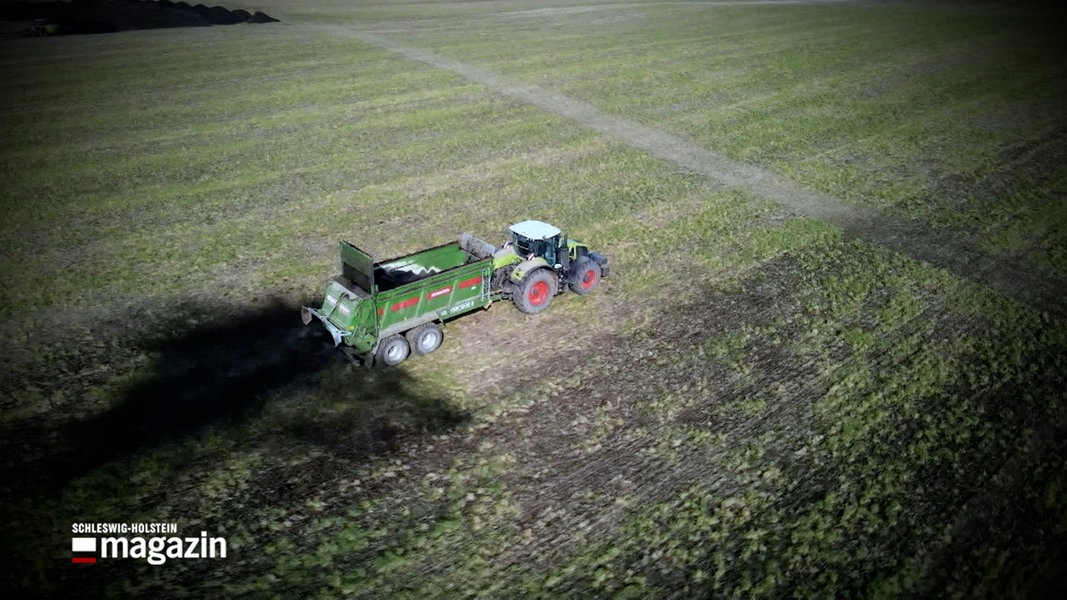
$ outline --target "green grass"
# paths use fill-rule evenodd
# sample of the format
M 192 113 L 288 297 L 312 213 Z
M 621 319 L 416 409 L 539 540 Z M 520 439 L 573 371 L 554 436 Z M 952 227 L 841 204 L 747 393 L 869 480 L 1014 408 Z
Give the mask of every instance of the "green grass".
M 1063 275 L 1063 82 L 1056 21 L 1034 8 L 865 3 L 729 6 L 702 3 L 609 5 L 573 10 L 572 3 L 331 3 L 261 5 L 282 24 L 2 41 L 0 108 L 0 245 L 0 400 L 10 544 L 5 584 L 44 594 L 98 588 L 113 596 L 340 597 L 942 597 L 1025 597 L 1051 572 L 1065 531 L 1062 472 L 1067 329 L 1059 318 L 811 219 L 793 217 L 747 190 L 726 190 L 563 119 L 344 36 L 342 29 L 385 30 L 391 39 L 563 93 L 854 203 L 968 234 L 993 251 L 1019 252 L 1031 267 Z M 613 273 L 591 297 L 564 296 L 536 319 L 501 304 L 448 325 L 443 348 L 390 374 L 363 373 L 300 332 L 297 311 L 337 269 L 336 240 L 344 237 L 389 257 L 445 241 L 464 230 L 497 241 L 508 223 L 528 218 L 552 221 L 610 257 Z M 228 559 L 73 570 L 65 554 L 70 523 L 144 520 L 227 536 Z
M 691 137 L 704 147 L 779 171 L 800 183 L 856 203 L 875 206 L 938 226 L 974 233 L 990 248 L 1023 252 L 1041 266 L 1063 273 L 1062 230 L 1066 218 L 1053 190 L 1062 189 L 1063 121 L 1058 106 L 1064 95 L 1063 43 L 1054 22 L 1045 12 L 970 7 L 930 8 L 915 4 L 734 7 L 695 3 L 665 11 L 642 5 L 593 11 L 595 17 L 564 19 L 547 36 L 534 15 L 505 19 L 473 40 L 461 30 L 441 35 L 435 19 L 417 23 L 409 37 L 414 43 L 469 62 L 489 65 L 519 80 L 540 83 L 606 110 Z M 518 44 L 525 50 L 518 56 L 499 54 L 501 44 Z

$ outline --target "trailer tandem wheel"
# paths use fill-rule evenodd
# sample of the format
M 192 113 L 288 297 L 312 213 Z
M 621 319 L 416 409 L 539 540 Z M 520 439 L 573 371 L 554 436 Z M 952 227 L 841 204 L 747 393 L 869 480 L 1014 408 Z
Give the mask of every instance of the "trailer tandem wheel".
M 435 323 L 430 322 L 416 327 L 408 331 L 405 336 L 410 346 L 412 352 L 417 355 L 426 355 L 436 350 L 441 344 L 443 340 L 443 333 L 440 327 Z
M 376 355 L 376 361 L 380 364 L 389 367 L 398 365 L 408 358 L 410 351 L 410 347 L 407 340 L 402 335 L 393 335 L 381 341 L 379 348 Z

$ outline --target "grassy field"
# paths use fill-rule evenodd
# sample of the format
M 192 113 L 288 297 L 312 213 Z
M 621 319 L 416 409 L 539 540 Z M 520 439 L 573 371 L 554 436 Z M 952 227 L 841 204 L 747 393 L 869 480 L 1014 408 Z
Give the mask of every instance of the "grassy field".
M 4 584 L 22 596 L 297 597 L 689 597 L 1054 598 L 1067 557 L 1067 325 L 1063 302 L 1042 303 L 989 288 L 986 275 L 1021 270 L 1032 280 L 1067 281 L 1067 68 L 1061 9 L 1049 2 L 941 2 L 361 2 L 266 0 L 255 6 L 281 23 L 0 41 L 0 275 L 0 447 L 3 451 Z M 342 237 L 388 257 L 449 240 L 463 230 L 498 242 L 507 224 L 529 217 L 554 222 L 612 259 L 612 274 L 591 297 L 561 296 L 545 314 L 529 317 L 502 303 L 449 324 L 442 349 L 389 372 L 348 365 L 321 328 L 300 326 L 298 307 L 319 301 Z M 934 247 L 946 235 L 974 247 L 973 270 L 913 258 L 838 222 L 796 213 L 780 194 L 728 184 L 640 149 L 591 125 L 606 114 L 616 130 L 635 122 L 745 168 L 787 179 L 865 217 L 910 225 L 898 246 Z M 228 539 L 227 558 L 70 564 L 71 523 L 165 522 Z M 521 101 L 526 88 L 552 94 L 547 108 Z M 572 119 L 563 98 L 599 112 Z

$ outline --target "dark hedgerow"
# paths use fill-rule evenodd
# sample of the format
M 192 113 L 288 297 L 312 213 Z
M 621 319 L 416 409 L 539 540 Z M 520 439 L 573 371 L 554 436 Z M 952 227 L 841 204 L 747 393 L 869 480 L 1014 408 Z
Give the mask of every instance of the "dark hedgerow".
M 231 10 L 221 6 L 190 5 L 185 2 L 173 2 L 166 0 L 75 0 L 71 2 L 17 2 L 0 5 L 0 16 L 15 21 L 33 22 L 33 26 L 20 32 L 24 35 L 34 35 L 41 36 L 104 33 L 130 30 L 254 23 L 258 24 L 276 22 L 276 19 L 260 11 L 250 12 L 244 9 Z

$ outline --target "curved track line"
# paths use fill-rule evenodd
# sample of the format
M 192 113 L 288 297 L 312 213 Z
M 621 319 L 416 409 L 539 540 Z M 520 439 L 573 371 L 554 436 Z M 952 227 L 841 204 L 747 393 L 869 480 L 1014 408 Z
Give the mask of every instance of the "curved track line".
M 1067 287 L 1067 279 L 1046 274 L 1019 257 L 1007 255 L 991 255 L 972 240 L 950 232 L 935 230 L 916 222 L 897 220 L 873 209 L 848 204 L 827 194 L 804 187 L 767 169 L 733 160 L 704 148 L 680 136 L 602 111 L 590 104 L 535 85 L 512 81 L 501 74 L 400 43 L 379 34 L 336 26 L 319 26 L 336 34 L 349 36 L 370 45 L 455 74 L 501 95 L 567 119 L 663 160 L 701 175 L 718 186 L 743 190 L 776 203 L 795 215 L 817 219 L 839 226 L 849 235 L 877 243 L 905 255 L 940 267 L 1061 318 L 1067 316 L 1067 304 L 1063 292 Z

